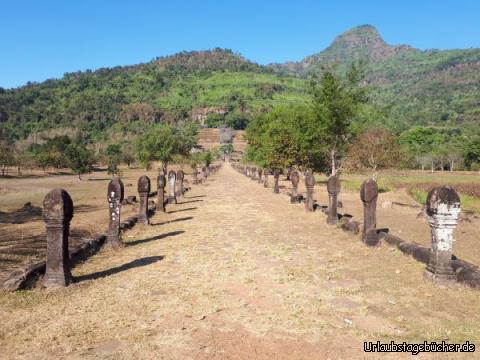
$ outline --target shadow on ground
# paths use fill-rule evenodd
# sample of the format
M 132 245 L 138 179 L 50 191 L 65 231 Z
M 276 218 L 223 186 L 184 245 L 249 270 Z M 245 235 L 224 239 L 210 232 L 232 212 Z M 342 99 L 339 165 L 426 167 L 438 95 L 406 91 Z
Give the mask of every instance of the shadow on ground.
M 22 207 L 22 208 L 15 210 L 11 212 L 0 212 L 0 223 L 11 224 L 21 224 L 32 221 L 41 220 L 42 218 L 42 208 L 33 206 L 29 202 Z
M 125 246 L 133 246 L 153 241 L 163 239 L 167 237 L 175 236 L 183 233 L 186 231 L 180 230 L 178 231 L 174 231 L 163 234 L 148 238 L 125 243 Z
M 74 278 L 74 283 L 78 283 L 83 281 L 94 280 L 105 277 L 109 276 L 131 269 L 135 268 L 149 265 L 164 259 L 164 256 L 150 256 L 152 257 L 147 257 L 135 260 L 125 264 L 106 270 L 85 275 L 82 275 Z
M 186 211 L 193 210 L 197 209 L 197 207 L 192 207 L 183 209 L 171 211 L 166 212 L 169 214 L 173 214 L 174 213 Z
M 158 226 L 165 225 L 171 223 L 184 221 L 191 220 L 194 218 L 191 216 L 187 217 L 179 218 L 169 221 L 167 221 L 159 223 L 155 223 L 149 224 L 152 226 Z
M 186 201 L 178 202 L 178 204 L 185 204 L 197 202 L 201 202 L 204 200 L 200 199 L 194 199 L 196 200 L 192 200 Z

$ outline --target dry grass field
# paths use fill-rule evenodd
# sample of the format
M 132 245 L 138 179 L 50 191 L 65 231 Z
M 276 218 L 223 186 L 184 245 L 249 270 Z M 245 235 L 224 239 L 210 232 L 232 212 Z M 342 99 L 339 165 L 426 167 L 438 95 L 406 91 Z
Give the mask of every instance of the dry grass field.
M 0 292 L 0 357 L 7 359 L 31 359 L 62 358 L 85 359 L 350 359 L 373 358 L 363 352 L 363 341 L 407 342 L 439 341 L 480 343 L 480 299 L 478 292 L 462 286 L 440 288 L 423 280 L 424 265 L 383 244 L 375 248 L 366 248 L 358 238 L 325 223 L 325 216 L 319 212 L 306 213 L 301 205 L 291 205 L 284 193 L 278 195 L 236 172 L 228 164 L 206 183 L 193 188 L 179 204 L 170 206 L 167 213 L 156 213 L 150 226 L 137 226 L 123 235 L 127 246 L 116 253 L 103 250 L 72 270 L 77 282 L 65 289 L 50 291 L 39 289 L 12 293 Z M 380 195 L 379 204 L 378 227 L 386 227 L 406 240 L 429 244 L 427 221 L 416 216 L 420 209 L 400 206 L 381 207 L 383 202 L 414 203 L 405 190 L 394 190 Z M 74 228 L 103 226 L 106 181 L 80 181 L 67 177 L 52 178 L 71 192 L 76 203 L 92 206 L 92 198 L 96 198 L 98 208 L 92 212 L 77 213 L 77 221 L 87 217 L 90 225 L 75 222 Z M 462 221 L 457 228 L 454 252 L 460 257 L 478 264 L 477 233 L 478 219 L 472 218 L 472 222 Z M 340 197 L 345 206 L 339 211 L 351 213 L 356 220 L 361 220 L 361 209 L 357 190 L 345 190 Z M 49 180 L 42 191 L 38 189 L 3 211 L 16 209 L 28 200 L 38 207 Z M 452 354 L 448 356 L 424 354 L 419 359 L 475 358 L 475 354 Z M 315 195 L 321 205 L 327 204 L 324 185 L 318 184 Z M 125 183 L 133 183 L 142 170 L 125 173 Z M 382 354 L 381 359 L 411 358 L 410 354 Z M 46 179 L 31 179 L 28 188 Z M 282 192 L 287 192 L 289 184 L 282 180 Z M 134 187 L 127 187 L 127 193 L 132 195 Z
M 8 272 L 34 262 L 44 259 L 46 247 L 44 235 L 45 227 L 42 217 L 42 204 L 44 196 L 53 188 L 60 187 L 68 191 L 74 201 L 75 211 L 71 226 L 70 246 L 72 247 L 96 234 L 105 232 L 108 226 L 108 216 L 107 185 L 111 178 L 105 171 L 99 171 L 83 176 L 81 181 L 75 175 L 44 175 L 40 170 L 20 176 L 12 175 L 6 178 L 0 178 L 0 196 L 2 200 L 0 204 L 0 284 L 4 280 Z M 122 168 L 122 177 L 125 187 L 125 195 L 137 195 L 137 178 L 146 173 L 152 181 L 152 191 L 156 190 L 157 170 L 147 171 L 140 169 L 132 169 Z M 121 210 L 124 218 L 137 213 L 137 205 L 124 205 Z M 186 173 L 190 171 L 189 167 L 185 169 Z M 30 206 L 24 207 L 27 202 Z

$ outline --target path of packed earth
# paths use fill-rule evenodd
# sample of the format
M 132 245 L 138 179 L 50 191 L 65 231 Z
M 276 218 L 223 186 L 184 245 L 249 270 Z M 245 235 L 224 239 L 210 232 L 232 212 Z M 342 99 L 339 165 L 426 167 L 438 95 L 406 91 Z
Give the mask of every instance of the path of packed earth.
M 285 194 L 278 195 L 236 172 L 227 164 L 203 185 L 194 186 L 177 205 L 168 206 L 168 212 L 154 214 L 149 227 L 138 226 L 124 235 L 125 248 L 115 253 L 104 250 L 72 270 L 78 282 L 67 288 L 48 291 L 38 289 L 13 293 L 0 293 L 0 357 L 7 359 L 57 358 L 162 359 L 341 359 L 364 358 L 363 341 L 370 340 L 406 342 L 440 341 L 480 343 L 480 303 L 478 292 L 463 287 L 439 288 L 423 280 L 423 265 L 386 245 L 368 249 L 355 237 L 325 224 L 325 217 L 319 213 L 306 213 L 301 205 L 290 205 Z M 400 354 L 392 354 L 390 358 L 398 358 Z

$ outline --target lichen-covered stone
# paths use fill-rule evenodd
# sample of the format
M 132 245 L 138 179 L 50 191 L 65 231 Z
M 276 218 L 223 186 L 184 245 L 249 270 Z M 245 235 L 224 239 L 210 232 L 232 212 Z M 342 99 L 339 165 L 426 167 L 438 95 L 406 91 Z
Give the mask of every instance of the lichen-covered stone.
M 122 243 L 120 237 L 120 228 L 121 206 L 124 196 L 124 186 L 122 181 L 117 176 L 109 182 L 107 190 L 107 198 L 109 206 L 109 225 L 106 242 L 107 245 L 116 248 L 121 247 Z
M 451 264 L 451 260 L 453 251 L 453 231 L 457 224 L 460 213 L 460 199 L 457 193 L 453 188 L 444 186 L 435 188 L 430 191 L 427 197 L 426 210 L 431 231 L 431 250 L 430 259 L 425 272 L 427 278 L 440 283 L 457 280 Z

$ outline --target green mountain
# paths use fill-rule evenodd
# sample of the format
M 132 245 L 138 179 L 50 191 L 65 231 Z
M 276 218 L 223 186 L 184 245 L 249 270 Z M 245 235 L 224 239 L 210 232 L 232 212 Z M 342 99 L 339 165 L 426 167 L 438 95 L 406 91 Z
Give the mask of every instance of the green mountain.
M 67 132 L 72 129 L 79 129 L 93 141 L 107 140 L 115 135 L 141 132 L 148 124 L 162 121 L 173 122 L 187 120 L 198 110 L 219 107 L 230 113 L 241 113 L 247 116 L 285 101 L 300 102 L 304 98 L 303 80 L 274 74 L 271 69 L 253 63 L 229 50 L 215 49 L 214 50 L 185 52 L 155 59 L 149 63 L 65 74 L 62 79 L 53 79 L 40 83 L 31 83 L 15 89 L 0 89 L 0 137 L 12 140 L 23 139 L 35 133 L 49 134 L 51 129 L 63 129 Z
M 413 125 L 429 125 L 477 130 L 480 122 L 480 49 L 454 50 L 419 50 L 405 45 L 393 46 L 386 43 L 374 27 L 366 25 L 352 29 L 338 36 L 328 48 L 301 61 L 260 66 L 229 50 L 221 49 L 187 52 L 155 59 L 148 63 L 65 74 L 61 79 L 53 79 L 40 83 L 31 83 L 15 89 L 0 89 L 0 138 L 14 141 L 31 137 L 35 134 L 50 134 L 53 128 L 67 133 L 73 129 L 79 130 L 93 142 L 106 142 L 138 133 L 151 123 L 166 121 L 175 122 L 191 119 L 202 121 L 211 114 L 227 114 L 248 119 L 256 113 L 265 111 L 278 104 L 305 102 L 307 98 L 308 80 L 311 75 L 323 71 L 321 67 L 336 64 L 340 72 L 353 61 L 363 60 L 366 64 L 366 82 L 371 88 L 372 102 L 386 115 L 380 120 L 399 133 Z
M 480 49 L 450 50 L 419 50 L 406 45 L 395 46 L 387 44 L 373 26 L 365 25 L 350 30 L 338 36 L 329 47 L 317 54 L 307 57 L 301 61 L 282 64 L 274 64 L 270 66 L 276 73 L 305 77 L 321 71 L 322 67 L 334 64 L 341 70 L 352 62 L 361 60 L 366 63 L 366 81 L 372 88 L 372 98 L 377 105 L 389 109 L 390 124 L 400 129 L 413 125 L 478 125 L 480 119 Z

